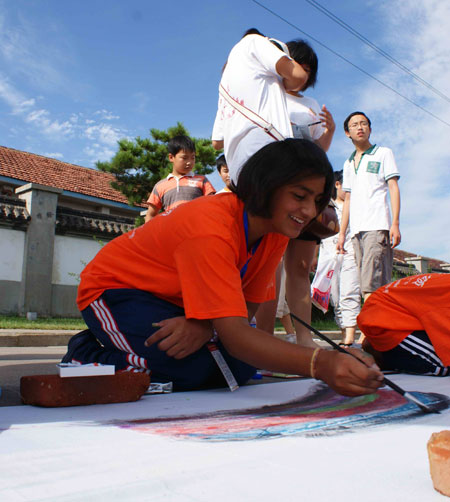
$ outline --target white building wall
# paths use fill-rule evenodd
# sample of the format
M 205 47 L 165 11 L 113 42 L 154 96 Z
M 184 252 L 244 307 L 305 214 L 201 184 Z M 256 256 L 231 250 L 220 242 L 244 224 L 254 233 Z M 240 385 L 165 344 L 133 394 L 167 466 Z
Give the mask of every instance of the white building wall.
M 102 244 L 92 238 L 86 238 L 67 236 L 62 236 L 56 235 L 55 240 L 52 279 L 52 284 L 61 285 L 72 285 L 77 286 L 79 282 L 79 275 L 89 261 L 90 262 L 102 246 Z
M 0 280 L 7 281 L 13 281 L 22 282 L 22 275 L 24 255 L 24 249 L 26 233 L 22 231 L 4 228 L 0 228 Z

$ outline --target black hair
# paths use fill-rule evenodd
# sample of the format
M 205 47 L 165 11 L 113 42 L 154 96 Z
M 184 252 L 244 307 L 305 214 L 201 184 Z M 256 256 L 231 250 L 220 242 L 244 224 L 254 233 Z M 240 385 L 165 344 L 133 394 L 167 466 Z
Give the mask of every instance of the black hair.
M 332 167 L 324 151 L 314 143 L 308 140 L 289 138 L 283 141 L 276 141 L 270 143 L 255 153 L 244 165 L 241 170 L 236 184 L 232 182 L 230 189 L 244 202 L 245 209 L 253 215 L 267 218 L 271 217 L 272 202 L 275 192 L 281 187 L 294 183 L 298 180 L 323 176 L 325 180 L 324 192 L 317 206 L 318 214 L 326 207 L 330 199 L 334 181 Z
M 180 136 L 175 136 L 169 140 L 167 147 L 170 154 L 175 155 L 180 151 L 193 152 L 195 153 L 195 145 L 193 141 L 187 136 L 183 135 L 178 135 Z
M 286 43 L 290 57 L 299 64 L 309 65 L 310 71 L 308 79 L 302 90 L 303 91 L 310 87 L 314 87 L 317 80 L 318 64 L 318 59 L 316 53 L 309 44 L 309 43 L 301 39 L 296 39 Z M 264 36 L 257 28 L 250 28 L 244 32 L 243 37 L 254 34 L 257 35 Z M 270 39 L 271 43 L 284 52 L 283 49 L 276 40 Z
M 317 80 L 318 64 L 318 60 L 317 56 L 315 52 L 309 44 L 305 41 L 301 39 L 297 39 L 291 41 L 286 44 L 289 50 L 290 55 L 298 64 L 303 65 L 308 65 L 310 69 L 308 80 L 302 90 L 303 91 L 310 87 L 314 87 Z
M 246 30 L 243 35 L 242 38 L 243 38 L 248 35 L 254 34 L 262 36 L 264 36 L 258 29 L 254 28 L 249 28 L 251 29 Z
M 338 182 L 342 184 L 343 180 L 343 170 L 339 170 L 341 171 L 335 171 L 334 174 L 334 179 L 335 183 Z
M 220 173 L 223 166 L 227 166 L 226 160 L 224 155 L 222 153 L 216 160 L 216 166 L 219 173 Z
M 334 182 L 332 194 L 332 198 L 334 201 L 337 197 L 337 189 L 335 185 L 338 181 L 341 185 L 343 181 L 343 170 L 339 170 L 341 171 L 334 171 Z
M 344 124 L 344 130 L 347 132 L 349 132 L 348 125 L 349 122 L 352 117 L 356 115 L 361 115 L 365 117 L 369 125 L 369 128 L 371 128 L 371 122 L 370 120 L 364 112 L 358 111 L 356 111 L 352 113 L 345 119 Z

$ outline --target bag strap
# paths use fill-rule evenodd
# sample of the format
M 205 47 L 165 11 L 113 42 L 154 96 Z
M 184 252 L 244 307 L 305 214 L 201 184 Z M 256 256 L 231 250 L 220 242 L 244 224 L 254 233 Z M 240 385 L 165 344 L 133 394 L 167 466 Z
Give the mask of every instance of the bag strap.
M 246 118 L 253 123 L 264 130 L 267 134 L 276 140 L 281 141 L 285 139 L 283 135 L 278 131 L 277 131 L 275 127 L 260 116 L 251 110 L 247 108 L 236 100 L 228 93 L 221 84 L 219 87 L 219 93 L 233 108 L 239 112 Z

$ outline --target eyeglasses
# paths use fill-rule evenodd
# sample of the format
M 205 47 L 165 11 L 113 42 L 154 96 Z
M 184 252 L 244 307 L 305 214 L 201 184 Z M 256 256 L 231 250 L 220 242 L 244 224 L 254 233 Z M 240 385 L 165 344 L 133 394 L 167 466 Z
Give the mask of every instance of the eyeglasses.
M 368 127 L 369 125 L 370 124 L 366 121 L 362 121 L 358 123 L 354 123 L 350 125 L 348 125 L 349 130 L 350 129 L 355 129 L 359 127 Z

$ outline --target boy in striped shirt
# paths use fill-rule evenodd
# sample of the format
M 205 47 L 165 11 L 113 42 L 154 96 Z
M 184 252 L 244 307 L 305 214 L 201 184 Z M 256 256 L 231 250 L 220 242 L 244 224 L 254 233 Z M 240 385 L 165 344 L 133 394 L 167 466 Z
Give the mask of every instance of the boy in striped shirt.
M 155 185 L 147 201 L 149 207 L 145 219 L 146 223 L 154 217 L 161 211 L 166 212 L 174 208 L 183 203 L 187 202 L 203 195 L 215 194 L 215 189 L 209 181 L 204 175 L 194 174 L 192 170 L 195 165 L 195 146 L 193 142 L 189 137 L 180 135 L 171 139 L 168 144 L 169 156 L 169 160 L 172 164 L 172 173 Z

